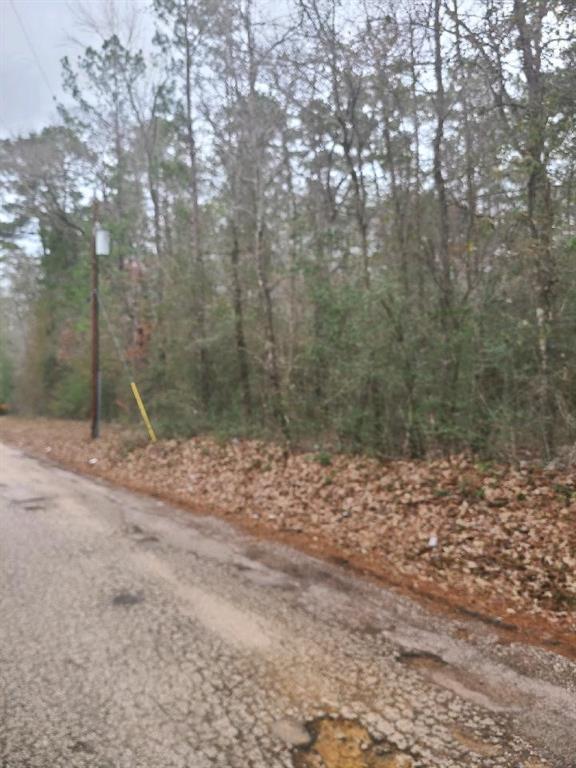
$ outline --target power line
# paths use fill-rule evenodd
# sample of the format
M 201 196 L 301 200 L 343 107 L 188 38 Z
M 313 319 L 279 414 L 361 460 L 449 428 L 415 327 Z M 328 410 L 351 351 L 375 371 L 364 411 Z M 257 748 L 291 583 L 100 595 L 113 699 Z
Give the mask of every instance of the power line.
M 37 66 L 47 87 L 53 98 L 56 102 L 56 97 L 48 77 L 34 46 L 25 26 L 22 17 L 21 17 L 13 0 L 9 0 L 12 9 L 17 19 L 23 34 Z

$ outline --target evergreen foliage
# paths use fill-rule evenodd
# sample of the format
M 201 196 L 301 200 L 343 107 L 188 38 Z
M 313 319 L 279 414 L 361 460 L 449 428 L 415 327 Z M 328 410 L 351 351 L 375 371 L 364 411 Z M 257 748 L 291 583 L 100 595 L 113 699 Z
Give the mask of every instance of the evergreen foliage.
M 113 256 L 102 259 L 104 413 L 112 419 L 134 412 L 127 380 L 134 374 L 161 434 L 189 435 L 209 430 L 227 434 L 264 434 L 326 447 L 321 463 L 333 448 L 413 456 L 460 450 L 517 458 L 527 451 L 549 456 L 576 437 L 576 203 L 575 199 L 576 19 L 572 5 L 558 0 L 398 3 L 365 2 L 355 9 L 336 0 L 292 0 L 289 16 L 266 22 L 266 5 L 243 1 L 155 0 L 155 55 L 143 55 L 121 27 L 74 61 L 63 60 L 64 85 L 70 95 L 58 126 L 0 143 L 2 312 L 0 339 L 0 402 L 9 399 L 23 409 L 69 417 L 86 417 L 89 405 L 89 256 L 93 192 L 100 199 L 100 219 L 112 234 Z

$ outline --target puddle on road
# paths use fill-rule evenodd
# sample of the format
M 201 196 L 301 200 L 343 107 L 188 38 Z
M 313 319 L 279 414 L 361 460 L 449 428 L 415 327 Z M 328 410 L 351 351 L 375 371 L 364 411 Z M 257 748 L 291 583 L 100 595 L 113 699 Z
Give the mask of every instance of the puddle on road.
M 413 768 L 414 760 L 407 754 L 397 750 L 387 742 L 375 740 L 364 726 L 357 721 L 340 718 L 323 717 L 308 723 L 308 729 L 313 736 L 310 745 L 293 750 L 293 761 L 295 768 Z

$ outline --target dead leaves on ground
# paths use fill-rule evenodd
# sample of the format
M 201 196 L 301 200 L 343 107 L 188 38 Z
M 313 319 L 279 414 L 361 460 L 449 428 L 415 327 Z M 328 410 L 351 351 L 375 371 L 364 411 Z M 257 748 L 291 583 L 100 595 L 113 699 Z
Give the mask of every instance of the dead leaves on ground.
M 531 466 L 480 465 L 467 458 L 380 462 L 369 458 L 286 452 L 282 447 L 257 441 L 231 440 L 223 443 L 204 436 L 185 441 L 168 440 L 152 445 L 112 427 L 96 445 L 87 439 L 87 425 L 56 421 L 28 421 L 10 418 L 0 421 L 0 436 L 42 453 L 50 447 L 50 457 L 129 484 L 139 484 L 152 492 L 215 507 L 231 518 L 250 520 L 271 531 L 287 532 L 328 547 L 347 559 L 359 553 L 387 572 L 427 580 L 449 593 L 454 588 L 476 596 L 502 599 L 514 611 L 542 614 L 564 628 L 576 629 L 576 481 L 572 472 L 548 471 Z M 91 457 L 99 460 L 89 466 Z

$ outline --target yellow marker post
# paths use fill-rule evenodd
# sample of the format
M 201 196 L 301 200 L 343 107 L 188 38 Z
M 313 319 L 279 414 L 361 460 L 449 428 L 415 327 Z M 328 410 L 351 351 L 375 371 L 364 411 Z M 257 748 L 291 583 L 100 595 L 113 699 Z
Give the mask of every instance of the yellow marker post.
M 131 382 L 131 388 L 138 406 L 139 410 L 148 432 L 151 442 L 155 443 L 157 440 L 156 436 L 149 418 L 140 395 L 139 391 L 135 382 Z

